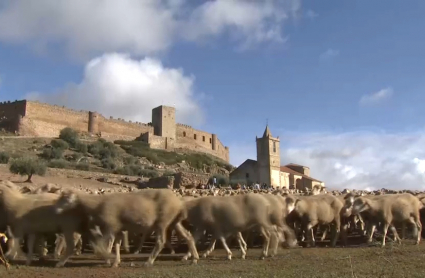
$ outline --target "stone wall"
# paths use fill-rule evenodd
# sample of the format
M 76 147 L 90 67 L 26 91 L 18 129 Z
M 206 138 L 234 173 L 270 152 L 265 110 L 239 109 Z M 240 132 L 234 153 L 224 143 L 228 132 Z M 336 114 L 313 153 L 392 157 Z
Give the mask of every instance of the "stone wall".
M 229 161 L 229 151 L 215 135 L 210 133 L 195 129 L 188 125 L 180 124 L 176 124 L 176 135 L 177 139 L 176 141 L 175 148 L 186 149 L 197 151 L 205 152 L 218 157 L 226 161 Z M 214 145 L 215 151 L 213 148 Z
M 133 140 L 143 134 L 148 133 L 148 141 L 152 148 L 172 150 L 177 149 L 184 149 L 207 153 L 229 162 L 229 150 L 220 141 L 215 134 L 210 133 L 195 129 L 190 126 L 182 124 L 175 124 L 174 114 L 176 109 L 167 107 L 154 108 L 160 112 L 155 122 L 162 121 L 160 127 L 162 135 L 154 133 L 154 127 L 145 123 L 126 121 L 122 119 L 107 118 L 98 113 L 81 110 L 79 111 L 56 105 L 52 105 L 35 101 L 20 100 L 22 101 L 0 103 L 0 128 L 4 128 L 13 132 L 18 131 L 20 135 L 24 136 L 47 137 L 57 137 L 62 129 L 66 127 L 70 127 L 80 132 L 90 132 L 94 134 L 101 133 L 101 137 L 107 140 Z M 174 125 L 174 128 L 168 129 L 170 125 Z M 175 129 L 175 135 L 171 136 L 174 131 Z M 19 115 L 23 116 L 21 119 Z

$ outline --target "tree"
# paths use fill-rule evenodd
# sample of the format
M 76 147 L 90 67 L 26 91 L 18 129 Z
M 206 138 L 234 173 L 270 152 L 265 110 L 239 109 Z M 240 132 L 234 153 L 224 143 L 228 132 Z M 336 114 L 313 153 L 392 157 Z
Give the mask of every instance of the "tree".
M 79 141 L 79 135 L 77 131 L 69 127 L 66 127 L 60 131 L 59 139 L 63 139 L 62 140 L 67 142 L 71 147 L 75 147 Z
M 37 175 L 43 176 L 46 172 L 46 164 L 39 160 L 27 157 L 23 157 L 23 158 L 14 159 L 11 164 L 9 169 L 11 173 L 18 174 L 22 176 L 27 175 L 28 175 L 28 179 L 24 182 L 32 182 L 31 179 L 34 174 Z

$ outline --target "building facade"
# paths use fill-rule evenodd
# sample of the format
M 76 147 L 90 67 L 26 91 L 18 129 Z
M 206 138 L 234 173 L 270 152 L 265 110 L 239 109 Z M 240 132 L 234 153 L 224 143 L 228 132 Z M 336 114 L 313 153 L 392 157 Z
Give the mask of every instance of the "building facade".
M 256 183 L 271 185 L 276 188 L 298 189 L 303 190 L 307 188 L 312 189 L 316 184 L 324 188 L 324 182 L 310 177 L 310 167 L 294 164 L 293 163 L 282 166 L 280 160 L 280 141 L 279 137 L 273 137 L 268 126 L 267 125 L 262 137 L 256 137 L 257 160 L 248 159 L 237 168 L 231 172 L 229 177 L 231 182 L 236 182 L 249 185 Z

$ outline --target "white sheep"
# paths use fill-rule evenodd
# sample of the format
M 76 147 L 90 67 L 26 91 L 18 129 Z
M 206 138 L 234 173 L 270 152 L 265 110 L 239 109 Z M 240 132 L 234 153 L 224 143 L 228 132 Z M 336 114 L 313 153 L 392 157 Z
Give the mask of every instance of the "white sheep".
M 78 230 L 82 224 L 79 217 L 71 213 L 67 213 L 63 215 L 57 215 L 54 206 L 56 202 L 57 195 L 53 194 L 56 198 L 44 199 L 38 195 L 30 195 L 22 194 L 4 185 L 0 185 L 0 201 L 6 214 L 8 223 L 12 231 L 15 242 L 10 250 L 8 250 L 8 257 L 13 256 L 17 252 L 21 251 L 19 243 L 22 238 L 23 240 L 24 235 L 28 235 L 28 239 L 27 243 L 28 249 L 26 265 L 28 265 L 32 262 L 33 248 L 35 239 L 35 235 L 46 233 L 54 233 L 59 230 L 63 231 L 68 246 L 72 246 L 73 242 L 73 233 Z M 57 264 L 56 266 L 59 267 L 64 265 L 73 252 L 72 248 L 69 249 Z
M 120 246 L 122 239 L 122 235 L 121 231 L 127 231 L 133 233 L 146 233 L 150 231 L 155 231 L 156 235 L 156 243 L 154 248 L 145 265 L 148 266 L 152 265 L 156 258 L 163 248 L 166 240 L 166 231 L 169 227 L 173 227 L 187 242 L 190 252 L 194 254 L 193 263 L 196 263 L 199 258 L 193 239 L 189 232 L 182 227 L 181 223 L 182 219 L 186 218 L 186 211 L 183 203 L 170 189 L 147 189 L 133 193 L 113 193 L 106 195 L 91 195 L 79 193 L 72 190 L 62 192 L 56 206 L 58 214 L 68 211 L 73 211 L 83 217 L 91 216 L 94 224 L 99 226 L 104 239 L 111 240 L 115 239 L 115 260 L 112 266 L 117 267 L 121 261 L 120 256 Z M 99 252 L 106 260 L 108 257 L 108 251 L 100 247 Z
M 422 202 L 416 197 L 409 193 L 405 193 L 401 194 L 392 194 L 375 196 L 375 198 L 369 198 L 362 196 L 355 197 L 352 208 L 353 213 L 356 214 L 360 212 L 367 211 L 371 214 L 374 220 L 382 222 L 383 226 L 383 233 L 382 246 L 385 246 L 386 236 L 390 226 L 395 223 L 404 223 L 408 222 L 413 224 L 417 229 L 416 233 L 417 235 L 416 244 L 420 243 L 422 227 L 420 220 L 420 213 L 419 211 L 423 206 Z M 401 242 L 400 238 L 397 235 L 397 241 Z

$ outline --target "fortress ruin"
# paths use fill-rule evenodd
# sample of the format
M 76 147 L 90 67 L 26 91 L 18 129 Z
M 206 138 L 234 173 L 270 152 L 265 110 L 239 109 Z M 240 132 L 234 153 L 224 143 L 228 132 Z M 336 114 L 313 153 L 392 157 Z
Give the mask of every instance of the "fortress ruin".
M 152 122 L 148 124 L 138 122 L 126 121 L 122 119 L 106 118 L 102 115 L 96 112 L 90 111 L 79 111 L 67 108 L 63 106 L 52 105 L 35 101 L 21 100 L 17 101 L 0 102 L 0 127 L 23 136 L 44 137 L 58 137 L 60 130 L 66 127 L 70 127 L 80 132 L 87 132 L 90 134 L 99 134 L 103 138 L 110 141 L 117 140 L 133 140 L 137 138 L 149 144 L 151 148 L 175 151 L 179 150 L 183 151 L 187 150 L 200 152 L 210 154 L 223 160 L 229 163 L 229 148 L 221 143 L 216 134 L 210 133 L 195 129 L 188 125 L 176 123 L 175 118 L 175 108 L 167 106 L 158 106 L 152 110 Z

